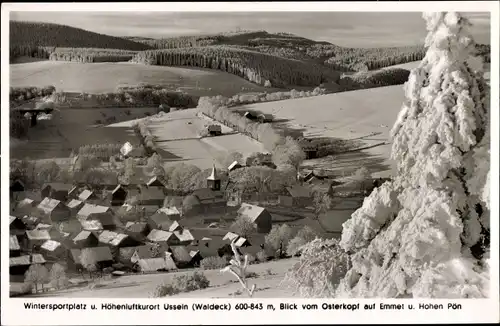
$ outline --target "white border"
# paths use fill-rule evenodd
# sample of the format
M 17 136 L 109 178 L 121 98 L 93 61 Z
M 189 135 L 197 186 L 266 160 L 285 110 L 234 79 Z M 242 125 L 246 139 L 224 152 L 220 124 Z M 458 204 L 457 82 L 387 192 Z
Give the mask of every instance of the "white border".
M 8 236 L 1 236 L 1 264 L 2 324 L 11 325 L 71 325 L 94 324 L 108 325 L 169 324 L 274 324 L 341 323 L 345 324 L 360 323 L 400 323 L 408 321 L 414 323 L 466 323 L 499 322 L 499 235 L 499 202 L 493 198 L 499 198 L 499 130 L 498 126 L 499 118 L 498 99 L 500 99 L 499 90 L 499 4 L 494 1 L 444 2 L 405 2 L 313 2 L 195 3 L 103 3 L 3 3 L 1 15 L 2 42 L 1 47 L 2 76 L 1 145 L 1 214 L 2 232 L 8 232 L 7 216 L 9 212 L 8 196 L 9 182 L 9 137 L 8 88 L 9 80 L 8 47 L 9 11 L 212 11 L 384 11 L 389 12 L 420 11 L 444 11 L 491 12 L 491 106 L 492 110 L 491 147 L 491 171 L 496 172 L 491 175 L 491 285 L 491 299 L 470 300 L 347 300 L 353 303 L 418 303 L 441 302 L 446 306 L 449 302 L 461 303 L 463 310 L 425 311 L 414 310 L 392 311 L 334 311 L 322 310 L 314 311 L 310 314 L 300 310 L 296 311 L 240 311 L 232 310 L 228 312 L 214 311 L 210 312 L 154 311 L 142 314 L 138 311 L 46 311 L 24 310 L 23 304 L 27 299 L 9 298 L 8 247 Z M 58 303 L 131 303 L 133 300 L 119 299 L 30 299 L 29 302 Z M 281 302 L 313 302 L 310 300 L 268 299 L 250 301 L 277 305 Z M 233 304 L 245 300 L 229 299 L 213 300 L 201 299 L 196 302 L 205 303 L 220 302 Z M 138 303 L 158 303 L 162 305 L 169 300 L 135 300 Z M 175 300 L 179 303 L 184 302 L 191 306 L 192 300 Z M 313 300 L 320 304 L 330 300 Z

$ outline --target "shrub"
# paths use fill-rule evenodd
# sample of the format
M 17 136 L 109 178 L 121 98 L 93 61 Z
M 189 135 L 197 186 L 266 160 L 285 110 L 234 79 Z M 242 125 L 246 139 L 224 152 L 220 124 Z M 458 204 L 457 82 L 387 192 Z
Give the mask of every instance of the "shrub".
M 351 266 L 350 257 L 339 245 L 337 240 L 333 239 L 328 240 L 316 239 L 304 246 L 302 254 L 299 261 L 294 266 L 285 276 L 282 284 L 293 288 L 296 294 L 302 297 L 333 297 L 336 289 L 339 283 Z
M 256 255 L 256 259 L 260 262 L 264 262 L 268 261 L 268 257 L 265 251 L 266 250 L 260 250 Z
M 47 283 L 49 280 L 49 272 L 45 266 L 40 264 L 34 264 L 30 266 L 28 270 L 25 274 L 25 284 L 30 284 L 35 287 L 35 292 L 38 292 L 38 285 L 40 284 L 43 291 L 43 285 Z
M 163 297 L 169 295 L 173 295 L 179 293 L 195 291 L 209 287 L 210 283 L 204 274 L 200 272 L 195 272 L 191 274 L 185 274 L 174 277 L 171 283 L 165 283 L 157 286 L 151 295 L 153 297 Z
M 69 283 L 69 281 L 66 275 L 66 271 L 64 267 L 57 263 L 52 266 L 52 267 L 50 271 L 50 275 L 51 283 L 54 288 L 59 289 L 66 287 Z
M 216 256 L 211 256 L 203 259 L 200 263 L 200 267 L 205 270 L 217 269 L 221 269 L 225 267 L 227 264 L 227 262 L 225 258 Z
M 284 252 L 286 252 L 288 244 L 293 236 L 293 229 L 286 224 L 280 225 L 282 226 L 274 225 L 269 234 L 265 238 L 266 247 L 268 247 L 277 253 L 277 257 L 282 257 Z
M 154 298 L 164 297 L 167 296 L 174 295 L 180 293 L 179 289 L 173 285 L 168 283 L 164 283 L 164 284 L 157 285 L 155 289 L 153 291 L 150 296 Z
M 301 253 L 303 246 L 312 241 L 318 237 L 317 233 L 311 228 L 309 226 L 305 226 L 305 227 L 298 231 L 297 235 L 289 241 L 287 248 L 287 254 L 290 256 L 295 256 Z

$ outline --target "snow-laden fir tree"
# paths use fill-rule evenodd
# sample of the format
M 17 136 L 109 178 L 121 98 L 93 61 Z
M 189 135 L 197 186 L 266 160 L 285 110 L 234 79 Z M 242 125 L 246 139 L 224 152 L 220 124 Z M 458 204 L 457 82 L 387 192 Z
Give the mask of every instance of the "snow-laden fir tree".
M 406 99 L 392 131 L 393 144 L 392 155 L 397 164 L 397 175 L 390 181 L 377 188 L 345 224 L 340 244 L 345 251 L 351 254 L 352 267 L 341 281 L 336 293 L 337 297 L 420 297 L 451 298 L 488 297 L 489 279 L 488 266 L 489 246 L 489 90 L 473 52 L 474 42 L 469 33 L 470 22 L 456 13 L 430 13 L 423 15 L 427 23 L 428 35 L 426 39 L 427 53 L 419 67 L 413 70 L 405 87 Z

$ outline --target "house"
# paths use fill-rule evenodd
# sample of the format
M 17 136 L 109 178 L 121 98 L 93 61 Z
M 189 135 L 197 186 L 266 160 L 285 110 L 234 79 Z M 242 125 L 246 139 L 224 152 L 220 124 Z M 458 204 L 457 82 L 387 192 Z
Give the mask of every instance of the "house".
M 85 202 L 92 200 L 97 200 L 99 199 L 95 192 L 85 189 L 78 195 L 78 200 Z
M 207 127 L 208 132 L 210 136 L 218 136 L 222 134 L 222 130 L 221 126 L 216 124 L 212 124 Z
M 17 236 L 14 235 L 10 235 L 9 240 L 9 256 L 11 257 L 15 257 L 20 256 L 20 250 L 21 250 Z
M 21 218 L 22 223 L 24 224 L 26 229 L 34 229 L 39 222 L 40 220 L 39 218 L 35 216 L 25 215 L 25 216 Z M 22 233 L 23 235 L 24 233 L 24 228 Z
M 159 208 L 163 206 L 163 203 L 166 196 L 162 189 L 157 187 L 151 187 L 147 188 L 142 188 L 138 196 L 138 205 L 152 206 L 156 206 Z
M 191 242 L 195 240 L 193 236 L 189 230 L 181 228 L 173 232 L 175 236 L 176 237 L 177 237 L 179 245 L 187 245 L 191 243 Z
M 127 188 L 126 190 L 125 187 L 121 185 L 117 185 L 111 192 L 111 206 L 120 206 L 124 204 L 128 194 Z
M 69 219 L 71 212 L 70 210 L 64 203 L 57 199 L 45 197 L 42 201 L 36 208 L 40 211 L 53 222 L 60 222 Z
M 154 229 L 148 234 L 147 238 L 150 242 L 157 243 L 165 245 L 169 245 L 176 244 L 178 240 L 176 236 L 171 232 L 155 229 Z
M 24 275 L 29 268 L 33 264 L 45 264 L 46 262 L 45 258 L 40 254 L 34 254 L 30 255 L 26 255 L 15 257 L 10 257 L 9 260 L 10 271 L 9 275 Z
M 237 234 L 232 232 L 228 232 L 223 238 L 223 240 L 229 243 L 230 243 L 234 240 L 238 238 L 240 236 Z
M 199 250 L 190 250 L 189 253 L 191 257 L 191 264 L 196 267 L 200 266 L 200 263 L 203 259 Z
M 50 240 L 50 235 L 48 231 L 44 230 L 26 230 L 27 247 L 30 248 L 30 249 L 34 247 L 40 247 L 45 241 Z
M 248 247 L 252 245 L 250 243 L 246 238 L 240 237 L 235 241 L 235 246 L 238 247 Z
M 293 205 L 293 197 L 289 196 L 285 196 L 281 195 L 278 197 L 278 201 L 279 205 L 287 207 L 292 207 Z
M 73 189 L 73 185 L 69 184 L 61 183 L 49 183 L 44 185 L 43 185 L 41 189 L 41 193 L 43 197 L 53 198 L 62 202 L 66 202 L 67 201 L 69 196 L 69 192 Z
M 137 263 L 138 266 L 138 270 L 144 273 L 145 272 L 154 272 L 166 270 L 167 266 L 166 261 L 164 257 L 160 257 L 156 258 L 140 259 Z
M 75 249 L 70 249 L 70 260 L 68 261 L 73 268 L 79 269 L 83 268 L 81 259 L 82 257 L 82 252 L 88 251 L 95 260 L 97 264 L 99 269 L 103 270 L 102 269 L 107 267 L 111 267 L 113 263 L 113 257 L 111 251 L 109 247 L 91 247 L 93 248 Z
M 52 240 L 46 240 L 41 246 L 41 252 L 45 257 L 57 260 L 65 257 L 66 253 L 66 249 L 64 247 L 60 242 Z
M 242 165 L 237 161 L 235 161 L 231 163 L 228 168 L 228 171 L 231 172 L 240 168 L 242 168 Z
M 173 232 L 180 231 L 182 230 L 182 226 L 176 221 L 174 221 L 170 226 L 168 230 L 169 232 Z
M 243 217 L 247 218 L 256 225 L 258 233 L 269 233 L 272 227 L 272 217 L 270 213 L 264 208 L 259 206 L 243 203 L 237 213 L 239 217 Z
M 78 218 L 85 221 L 94 220 L 99 221 L 104 229 L 108 230 L 112 230 L 116 228 L 118 220 L 115 217 L 113 210 L 107 206 L 102 206 L 93 204 L 85 203 L 84 205 L 77 214 Z
M 126 142 L 120 149 L 120 154 L 125 157 L 129 153 L 131 152 L 134 147 L 133 146 L 130 142 Z
M 101 244 L 110 246 L 115 247 L 127 247 L 134 246 L 138 244 L 138 242 L 131 238 L 126 234 L 114 232 L 106 230 L 104 230 L 99 234 L 98 239 Z
M 68 199 L 76 199 L 78 195 L 78 193 L 79 187 L 77 186 L 73 186 L 68 192 Z
M 173 222 L 170 218 L 169 215 L 165 214 L 165 211 L 162 211 L 158 210 L 157 212 L 148 218 L 148 225 L 151 230 L 155 229 L 162 230 L 169 230 L 169 229 Z
M 34 212 L 37 205 L 37 201 L 36 203 L 35 200 L 29 198 L 25 198 L 21 200 L 15 205 L 14 211 L 17 216 L 21 216 L 28 215 L 32 214 Z
M 9 231 L 11 235 L 19 236 L 24 235 L 27 228 L 26 227 L 25 223 L 20 219 L 14 216 L 10 216 L 9 221 Z
M 312 195 L 310 189 L 304 186 L 300 185 L 295 185 L 291 187 L 286 187 L 287 194 L 291 197 L 293 198 L 293 205 L 297 207 L 305 207 L 312 204 Z
M 268 123 L 272 122 L 274 117 L 273 116 L 272 114 L 266 114 L 262 113 L 257 116 L 257 117 L 260 123 Z
M 157 214 L 163 214 L 167 216 L 171 221 L 179 221 L 181 218 L 181 214 L 177 208 L 178 207 L 164 207 L 159 209 L 158 208 Z
M 76 216 L 79 210 L 83 207 L 85 203 L 83 201 L 75 199 L 71 199 L 66 205 L 69 209 L 71 214 L 71 216 Z
M 142 242 L 145 240 L 150 231 L 148 224 L 144 222 L 128 222 L 126 226 L 125 231 L 131 238 L 137 241 Z
M 140 259 L 144 259 L 155 258 L 160 256 L 165 252 L 169 250 L 169 246 L 164 244 L 145 244 L 147 245 L 139 246 L 135 247 L 135 248 L 131 257 L 130 256 L 130 261 L 133 263 L 137 263 Z
M 45 230 L 49 232 L 53 229 L 53 226 L 51 224 L 39 223 L 38 223 L 35 228 L 35 230 Z
M 312 171 L 305 171 L 301 172 L 298 172 L 297 175 L 297 180 L 301 182 L 307 182 L 312 178 L 314 177 L 314 172 Z
M 176 263 L 176 265 L 180 268 L 191 266 L 192 266 L 192 256 L 191 258 L 190 251 L 184 246 L 171 246 L 170 249 L 173 259 Z
M 208 188 L 214 191 L 220 191 L 221 189 L 221 180 L 219 176 L 218 175 L 215 165 L 214 164 L 211 173 L 207 178 L 207 188 Z
M 217 236 L 211 235 L 208 237 L 203 237 L 198 240 L 195 240 L 192 244 L 187 247 L 191 250 L 199 251 L 201 256 L 204 258 L 215 256 L 219 256 L 219 249 L 223 247 L 226 242 L 222 240 L 222 236 Z
M 13 180 L 12 181 L 10 185 L 10 192 L 13 194 L 23 192 L 27 189 L 26 188 L 24 182 L 17 178 Z

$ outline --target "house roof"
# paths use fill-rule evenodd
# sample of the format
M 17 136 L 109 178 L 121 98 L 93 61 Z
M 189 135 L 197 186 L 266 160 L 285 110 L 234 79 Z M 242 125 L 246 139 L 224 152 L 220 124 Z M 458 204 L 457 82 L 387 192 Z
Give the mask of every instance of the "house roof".
M 161 213 L 167 215 L 180 215 L 180 213 L 177 207 L 164 207 L 157 210 L 157 213 Z
M 12 250 L 20 250 L 20 246 L 17 237 L 15 235 L 11 235 L 9 239 L 9 249 Z
M 78 249 L 71 249 L 70 252 L 72 256 L 75 263 L 80 264 L 81 264 L 80 258 L 83 250 L 89 250 L 95 254 L 96 260 L 98 262 L 108 261 L 112 261 L 113 259 L 112 254 L 110 248 L 106 246 L 101 246 L 103 247 L 98 247 L 86 248 L 82 250 Z
M 290 195 L 295 198 L 307 198 L 311 197 L 311 192 L 309 188 L 299 185 L 295 185 L 292 187 L 286 187 L 287 190 Z
M 208 188 L 201 188 L 194 191 L 193 190 L 193 195 L 197 197 L 200 201 L 210 200 L 214 200 L 214 199 L 223 197 L 223 193 L 219 191 L 213 191 L 212 189 Z
M 114 194 L 118 191 L 121 190 L 125 192 L 127 192 L 127 191 L 123 186 L 119 184 L 120 185 L 118 185 L 113 189 L 111 193 Z
M 149 220 L 154 223 L 157 227 L 160 227 L 165 230 L 170 228 L 170 227 L 173 223 L 173 222 L 169 217 L 169 215 L 166 215 L 160 212 L 156 212 L 156 213 L 151 216 L 150 216 Z
M 61 243 L 53 240 L 48 240 L 42 244 L 41 248 L 48 251 L 54 251 L 61 246 Z
M 96 220 L 80 220 L 80 222 L 82 226 L 83 229 L 87 231 L 98 231 L 103 230 L 103 226 L 101 222 Z
M 36 225 L 35 229 L 38 230 L 49 230 L 53 228 L 53 226 L 49 224 L 41 223 L 40 223 Z
M 262 207 L 254 205 L 243 203 L 242 203 L 240 208 L 237 213 L 240 215 L 245 216 L 251 220 L 253 222 L 255 222 L 262 213 L 266 211 L 266 209 Z
M 147 187 L 148 186 L 151 186 L 152 184 L 156 184 L 158 183 L 165 187 L 167 187 L 167 184 L 164 178 L 165 177 L 158 176 L 154 176 L 146 182 Z
M 78 198 L 82 201 L 88 200 L 90 198 L 94 195 L 94 192 L 86 189 L 87 190 L 83 190 L 79 195 Z
M 109 213 L 96 213 L 92 215 L 93 219 L 97 220 L 104 226 L 111 226 L 116 225 L 115 219 L 113 215 Z
M 250 244 L 246 238 L 241 237 L 239 238 L 235 241 L 235 246 L 240 247 L 245 246 L 243 245 L 248 245 Z
M 142 222 L 138 222 L 134 223 L 133 222 L 129 222 L 126 227 L 127 231 L 134 233 L 140 233 L 144 232 L 147 228 L 147 223 Z M 129 224 L 130 223 L 132 224 Z
M 223 238 L 223 240 L 226 240 L 233 241 L 233 240 L 238 238 L 240 236 L 237 234 L 232 232 L 228 232 Z
M 183 262 L 187 263 L 191 261 L 192 259 L 192 257 L 191 257 L 188 249 L 184 246 L 177 246 L 169 248 L 171 249 L 174 260 L 178 262 Z
M 90 216 L 91 214 L 104 213 L 111 211 L 111 208 L 107 206 L 95 205 L 96 204 L 85 203 L 83 207 L 78 211 L 77 215 L 81 216 L 86 217 Z
M 67 207 L 71 209 L 76 208 L 84 203 L 83 202 L 83 201 L 75 199 L 70 200 L 67 204 Z
M 37 207 L 37 208 L 42 210 L 45 214 L 50 214 L 55 208 L 61 204 L 62 203 L 58 200 L 46 197 L 42 201 Z
M 192 258 L 193 258 L 198 255 L 200 255 L 200 251 L 198 250 L 191 250 L 189 253 L 191 257 Z
M 50 235 L 48 231 L 46 230 L 27 230 L 26 232 L 26 236 L 27 236 L 29 240 L 50 240 Z
M 178 231 L 182 229 L 181 225 L 176 221 L 173 221 L 169 228 L 168 232 L 173 232 Z
M 9 265 L 12 266 L 24 266 L 31 265 L 30 259 L 30 255 L 23 255 L 25 256 L 14 257 L 10 257 L 9 260 Z M 35 263 L 42 264 L 46 262 L 45 258 L 40 254 L 34 254 L 33 253 L 32 258 L 33 263 Z
M 237 161 L 232 162 L 229 166 L 228 169 L 230 171 L 231 171 L 236 168 L 239 167 L 241 167 L 241 164 Z
M 215 165 L 215 163 L 212 168 L 211 174 L 207 178 L 207 180 L 220 180 L 220 179 L 217 172 Z
M 100 233 L 98 238 L 100 242 L 114 246 L 118 246 L 122 242 L 128 237 L 128 235 L 121 233 L 114 232 L 106 230 L 104 230 L 104 231 Z
M 153 258 L 154 252 L 154 246 L 151 244 L 145 244 L 147 245 L 138 246 L 134 248 L 132 255 L 136 254 L 139 260 L 140 259 L 144 259 Z
M 49 186 L 56 191 L 63 191 L 68 192 L 72 190 L 73 186 L 72 184 L 58 183 L 48 183 L 43 185 L 42 190 L 48 187 Z
M 194 241 L 195 240 L 193 236 L 189 230 L 185 229 L 181 229 L 177 231 L 175 231 L 173 232 L 176 237 L 182 242 Z
M 10 215 L 9 220 L 9 225 L 13 223 L 16 219 L 19 219 L 15 216 Z
M 145 188 L 141 189 L 141 192 L 139 196 L 141 198 L 138 200 L 142 201 L 155 200 L 159 200 L 163 201 L 166 196 L 161 188 L 155 187 L 151 187 L 149 188 Z
M 173 233 L 171 232 L 155 229 L 154 229 L 148 234 L 147 239 L 153 242 L 157 242 L 168 241 L 173 235 Z
M 86 240 L 91 236 L 93 236 L 92 232 L 91 232 L 87 230 L 83 230 L 76 236 L 73 239 L 74 242 L 85 240 Z
M 160 257 L 156 258 L 141 259 L 137 262 L 139 266 L 142 271 L 156 271 L 167 268 L 167 266 L 165 258 Z

